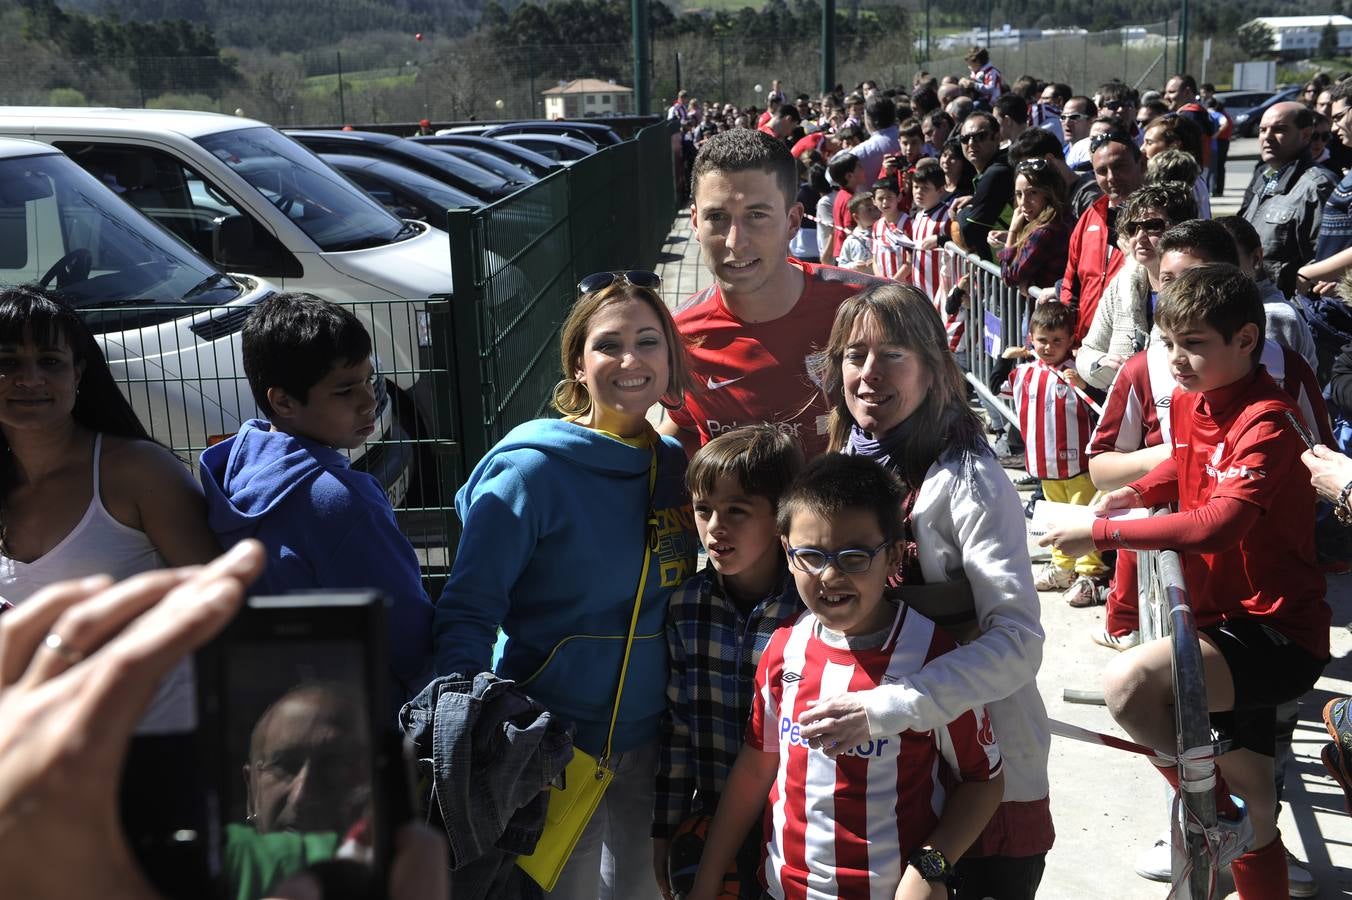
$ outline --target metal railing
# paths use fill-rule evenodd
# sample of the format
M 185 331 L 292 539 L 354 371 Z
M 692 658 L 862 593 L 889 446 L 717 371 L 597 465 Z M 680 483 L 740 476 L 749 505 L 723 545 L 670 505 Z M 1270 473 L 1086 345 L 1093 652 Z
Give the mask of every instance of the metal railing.
M 950 243 L 944 246 L 945 277 L 950 285 L 956 285 L 962 277 L 967 277 L 966 302 L 967 322 L 962 343 L 965 353 L 964 375 L 989 412 L 1002 414 L 1015 428 L 1018 422 L 1010 399 L 1000 397 L 991 387 L 990 382 L 1005 348 L 1023 345 L 1033 300 L 1004 282 L 998 266 Z
M 1210 900 L 1216 889 L 1216 872 L 1207 836 L 1217 825 L 1214 785 L 1216 771 L 1202 657 L 1179 554 L 1171 550 L 1138 553 L 1138 608 L 1142 642 L 1166 637 L 1170 638 L 1178 767 L 1180 788 L 1171 830 L 1175 838 L 1181 836 L 1184 841 L 1173 840 L 1173 897 L 1183 900 Z

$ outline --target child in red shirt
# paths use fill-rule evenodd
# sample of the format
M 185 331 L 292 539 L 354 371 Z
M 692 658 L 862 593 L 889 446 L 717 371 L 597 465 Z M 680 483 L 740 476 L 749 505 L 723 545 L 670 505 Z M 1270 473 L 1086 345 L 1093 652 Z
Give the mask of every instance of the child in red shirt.
M 1038 541 L 1075 554 L 1092 547 L 1143 550 L 1170 548 L 1180 551 L 1189 599 L 1197 622 L 1205 671 L 1213 724 L 1233 740 L 1234 749 L 1217 760 L 1230 789 L 1246 801 L 1254 832 L 1253 848 L 1233 861 L 1232 875 L 1243 900 L 1286 898 L 1288 890 L 1285 851 L 1276 828 L 1273 764 L 1275 706 L 1300 696 L 1312 686 L 1328 660 L 1330 613 L 1313 546 L 1315 494 L 1299 459 L 1305 445 L 1287 415 L 1300 416 L 1297 408 L 1260 365 L 1265 317 L 1256 285 L 1232 265 L 1195 266 L 1168 286 L 1158 301 L 1156 320 L 1177 386 L 1170 405 L 1172 456 L 1146 476 L 1101 498 L 1098 511 L 1178 501 L 1180 512 L 1132 522 L 1099 518 L 1090 526 L 1058 526 Z M 1115 719 L 1137 741 L 1172 754 L 1175 747 L 1170 645 L 1159 639 L 1116 658 L 1105 673 L 1105 697 Z M 1217 785 L 1218 815 L 1229 813 L 1227 789 Z M 1160 770 L 1177 788 L 1174 769 Z

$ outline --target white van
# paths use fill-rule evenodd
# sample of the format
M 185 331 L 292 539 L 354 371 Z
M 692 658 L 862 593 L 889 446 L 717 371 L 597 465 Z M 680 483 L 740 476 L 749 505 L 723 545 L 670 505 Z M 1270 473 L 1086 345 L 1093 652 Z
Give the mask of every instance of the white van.
M 152 435 L 187 459 L 212 442 L 235 432 L 243 420 L 256 415 L 256 405 L 243 371 L 239 333 L 251 307 L 275 291 L 269 283 L 251 276 L 225 274 L 154 222 L 122 202 L 113 191 L 52 146 L 32 141 L 0 137 L 0 287 L 34 283 L 59 290 L 89 324 L 119 385 Z M 382 453 L 363 461 L 390 465 L 390 471 L 372 471 L 392 495 L 400 496 L 407 478 L 406 466 Z M 399 436 L 388 407 L 378 423 L 378 434 Z
M 431 342 L 418 304 L 380 302 L 420 300 L 451 291 L 449 238 L 444 231 L 420 222 L 401 221 L 304 147 L 262 122 L 214 113 L 110 108 L 0 107 L 0 135 L 28 137 L 55 146 L 133 205 L 157 221 L 222 268 L 265 278 L 282 290 L 308 291 L 330 300 L 357 302 L 355 309 L 371 328 L 379 366 L 398 391 L 412 394 L 423 349 Z M 424 387 L 417 402 L 422 409 L 428 403 Z

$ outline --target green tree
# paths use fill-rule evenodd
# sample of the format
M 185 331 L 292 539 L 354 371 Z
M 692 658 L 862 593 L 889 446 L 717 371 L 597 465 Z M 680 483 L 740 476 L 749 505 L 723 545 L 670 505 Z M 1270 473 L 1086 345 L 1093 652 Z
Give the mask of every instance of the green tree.
M 1325 25 L 1321 31 L 1317 54 L 1319 58 L 1329 59 L 1339 56 L 1338 31 L 1330 19 Z
M 1241 50 L 1250 57 L 1260 57 L 1271 52 L 1274 36 L 1272 30 L 1264 23 L 1257 21 L 1253 21 L 1240 27 L 1236 32 L 1236 40 Z

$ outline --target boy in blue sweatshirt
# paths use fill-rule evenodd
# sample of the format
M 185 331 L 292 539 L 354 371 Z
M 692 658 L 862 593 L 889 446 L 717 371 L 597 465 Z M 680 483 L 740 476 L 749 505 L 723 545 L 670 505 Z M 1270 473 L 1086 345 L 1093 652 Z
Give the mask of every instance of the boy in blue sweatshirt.
M 254 588 L 257 593 L 279 593 L 299 589 L 379 589 L 388 596 L 389 660 L 399 703 L 415 695 L 429 679 L 432 606 L 422 586 L 418 561 L 410 543 L 398 528 L 391 505 L 374 476 L 353 470 L 342 450 L 360 447 L 374 431 L 378 408 L 370 336 L 353 312 L 306 293 L 277 294 L 254 307 L 242 331 L 244 366 L 255 401 L 268 418 L 247 421 L 235 436 L 204 451 L 198 465 L 207 500 L 209 524 L 225 547 L 247 538 L 258 538 L 267 548 L 269 562 Z

